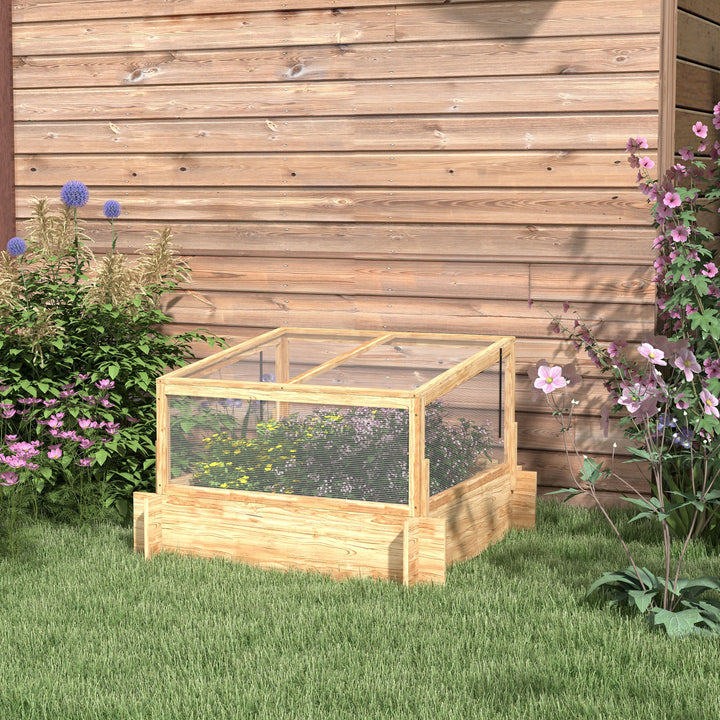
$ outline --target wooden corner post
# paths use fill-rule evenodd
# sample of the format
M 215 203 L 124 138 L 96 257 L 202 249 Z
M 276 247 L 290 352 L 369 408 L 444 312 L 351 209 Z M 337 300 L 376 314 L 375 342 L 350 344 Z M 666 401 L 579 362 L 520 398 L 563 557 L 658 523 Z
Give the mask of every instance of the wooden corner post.
M 157 427 L 156 444 L 156 494 L 162 495 L 166 493 L 170 478 L 170 428 L 169 405 L 163 380 L 159 378 L 156 382 L 156 401 L 157 405 L 156 414 Z

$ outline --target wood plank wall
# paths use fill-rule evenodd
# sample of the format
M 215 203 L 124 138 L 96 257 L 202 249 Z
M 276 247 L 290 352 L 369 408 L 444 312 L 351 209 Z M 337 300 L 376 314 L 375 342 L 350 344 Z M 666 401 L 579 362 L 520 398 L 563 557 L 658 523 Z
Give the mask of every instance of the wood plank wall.
M 178 328 L 206 326 L 235 342 L 279 325 L 511 334 L 518 336 L 518 407 L 520 463 L 538 472 L 541 487 L 568 484 L 561 439 L 544 405 L 532 403 L 526 372 L 541 358 L 564 361 L 575 352 L 548 332 L 548 314 L 569 300 L 605 339 L 639 339 L 654 326 L 648 211 L 623 153 L 627 137 L 644 133 L 657 149 L 660 16 L 658 0 L 395 0 L 355 0 L 352 4 L 314 0 L 165 0 L 13 0 L 17 209 L 26 218 L 32 195 L 53 196 L 67 179 L 83 179 L 92 191 L 85 217 L 100 217 L 102 202 L 111 197 L 121 201 L 120 247 L 135 250 L 152 229 L 170 223 L 193 270 L 192 294 L 175 299 L 170 308 Z M 603 439 L 597 415 L 603 393 L 597 382 L 585 384 L 588 413 L 578 418 L 578 441 L 585 450 L 605 454 L 616 437 Z M 110 237 L 104 223 L 90 225 L 103 250 Z
M 712 130 L 712 110 L 715 104 L 720 101 L 720 3 L 715 0 L 678 0 L 677 18 L 676 107 L 676 147 L 698 143 L 690 128 L 699 119 Z
M 0 3 L 0 249 L 4 249 L 8 240 L 17 234 L 15 218 L 15 177 L 13 161 L 14 154 L 13 83 L 11 9 L 9 3 Z

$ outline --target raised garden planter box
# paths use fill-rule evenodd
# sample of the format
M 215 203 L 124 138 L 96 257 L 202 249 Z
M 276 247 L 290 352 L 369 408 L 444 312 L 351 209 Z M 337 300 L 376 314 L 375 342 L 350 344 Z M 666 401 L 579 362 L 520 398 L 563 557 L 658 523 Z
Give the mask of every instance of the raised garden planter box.
M 157 493 L 134 493 L 135 548 L 148 558 L 161 551 L 225 557 L 274 568 L 314 570 L 338 576 L 369 576 L 414 582 L 444 582 L 447 564 L 474 556 L 512 527 L 534 527 L 536 477 L 516 465 L 516 424 L 514 420 L 515 342 L 513 337 L 282 328 L 273 331 L 163 376 L 158 381 Z

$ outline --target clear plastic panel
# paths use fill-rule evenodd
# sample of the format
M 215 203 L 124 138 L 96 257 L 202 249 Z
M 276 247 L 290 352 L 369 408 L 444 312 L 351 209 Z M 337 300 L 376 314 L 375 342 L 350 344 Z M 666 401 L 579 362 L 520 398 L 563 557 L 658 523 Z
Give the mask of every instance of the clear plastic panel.
M 439 399 L 426 407 L 426 456 L 430 462 L 430 494 L 434 495 L 474 476 L 494 464 L 503 462 L 505 457 L 501 377 L 499 362 L 448 392 Z
M 225 364 L 216 366 L 205 371 L 201 370 L 195 373 L 189 373 L 186 377 L 195 378 L 202 378 L 214 380 L 220 380 L 254 382 L 275 382 L 277 373 L 276 362 L 276 346 L 268 345 L 252 351 L 241 357 L 232 359 Z
M 170 449 L 171 461 L 171 483 L 261 492 L 327 497 L 404 504 L 408 503 L 408 414 L 406 410 L 364 407 L 326 406 L 283 402 L 173 397 L 169 398 L 171 425 Z

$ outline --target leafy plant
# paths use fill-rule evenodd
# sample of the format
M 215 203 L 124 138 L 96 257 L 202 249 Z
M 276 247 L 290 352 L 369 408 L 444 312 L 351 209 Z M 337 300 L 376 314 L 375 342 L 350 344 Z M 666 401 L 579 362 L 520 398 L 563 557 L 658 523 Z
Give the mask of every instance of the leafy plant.
M 292 415 L 284 418 L 257 423 L 254 437 L 224 431 L 204 438 L 203 458 L 192 466 L 195 482 L 215 487 L 347 498 L 384 502 L 407 502 L 409 425 L 407 413 L 400 410 L 357 407 L 344 410 L 318 409 L 306 416 Z M 437 400 L 426 407 L 426 445 L 430 463 L 430 493 L 435 494 L 467 478 L 483 456 L 489 459 L 490 434 L 488 428 L 461 418 L 456 424 L 444 421 L 446 410 Z
M 615 470 L 577 452 L 571 424 L 577 400 L 567 401 L 567 391 L 581 381 L 573 364 L 561 368 L 539 361 L 534 386 L 544 394 L 561 427 L 567 455 L 576 457 L 581 468 L 577 476 L 569 463 L 575 487 L 556 491 L 567 496 L 588 495 L 604 514 L 619 539 L 631 566 L 623 572 L 605 574 L 590 590 L 611 594 L 613 604 L 623 603 L 648 613 L 654 625 L 663 625 L 670 634 L 683 634 L 701 628 L 715 633 L 720 631 L 720 616 L 716 600 L 702 597 L 704 593 L 718 591 L 718 580 L 710 578 L 692 581 L 679 576 L 690 541 L 718 527 L 720 459 L 720 331 L 717 247 L 712 232 L 698 223 L 698 214 L 711 210 L 720 193 L 720 141 L 710 148 L 711 167 L 688 147 L 678 151 L 684 160 L 669 169 L 662 180 L 651 180 L 646 172 L 654 166 L 651 159 L 636 154 L 649 146 L 644 138 L 629 139 L 630 164 L 637 169 L 640 189 L 649 198 L 654 224 L 659 232 L 653 246 L 660 253 L 655 263 L 660 325 L 664 334 L 650 337 L 633 349 L 623 340 L 603 346 L 577 314 L 571 328 L 561 317 L 554 316 L 550 328 L 566 334 L 578 350 L 583 349 L 605 378 L 609 401 L 602 414 L 606 424 L 611 414 L 618 415 L 630 443 L 631 460 L 649 468 L 649 498 L 639 492 Z M 638 564 L 604 507 L 597 490 L 610 478 L 623 484 L 632 493 L 624 499 L 640 510 L 633 519 L 652 518 L 661 524 L 665 570 L 659 578 Z M 697 122 L 692 129 L 701 142 L 696 151 L 708 151 L 707 126 Z M 720 130 L 720 102 L 714 109 L 713 125 Z M 673 554 L 673 536 L 680 540 L 679 554 Z M 562 389 L 561 399 L 554 393 Z
M 115 509 L 123 521 L 129 521 L 132 491 L 150 489 L 154 481 L 155 449 L 155 381 L 158 376 L 192 359 L 191 342 L 207 341 L 211 346 L 216 339 L 199 331 L 170 336 L 164 330 L 172 319 L 160 309 L 160 298 L 166 293 L 175 291 L 188 277 L 188 266 L 176 255 L 169 228 L 155 234 L 135 263 L 116 251 L 114 224 L 112 249 L 100 262 L 95 259 L 77 210 L 86 204 L 89 194 L 82 182 L 69 181 L 60 192 L 64 205 L 55 211 L 46 199 L 35 200 L 27 238 L 11 238 L 7 250 L 0 253 L 0 401 L 15 403 L 21 398 L 64 401 L 75 378 L 87 376 L 87 383 L 111 382 L 106 399 L 116 421 L 127 422 L 90 469 L 90 481 L 108 488 L 104 502 Z M 55 513 L 46 489 L 35 486 L 37 501 L 43 511 Z M 111 225 L 121 212 L 117 201 L 106 202 L 104 212 Z

